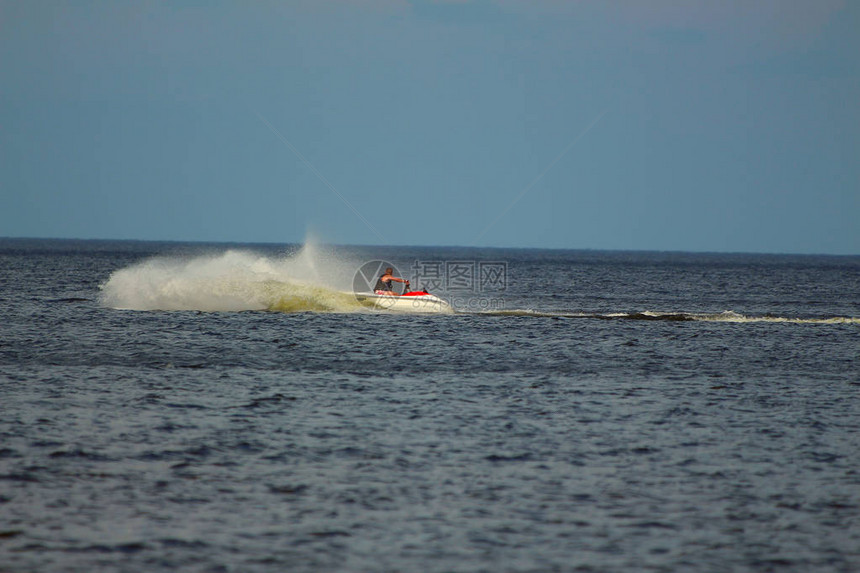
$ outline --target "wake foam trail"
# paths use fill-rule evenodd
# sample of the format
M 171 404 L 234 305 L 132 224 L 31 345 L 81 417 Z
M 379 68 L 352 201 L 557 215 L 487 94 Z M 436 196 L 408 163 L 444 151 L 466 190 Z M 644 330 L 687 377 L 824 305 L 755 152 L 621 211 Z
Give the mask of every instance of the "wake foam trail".
M 860 325 L 860 318 L 854 317 L 836 317 L 802 318 L 764 316 L 749 316 L 730 311 L 718 313 L 656 312 L 649 311 L 626 313 L 578 313 L 530 310 L 526 309 L 514 309 L 510 310 L 482 311 L 473 314 L 501 316 L 513 316 L 555 318 L 577 318 L 607 320 L 677 321 L 721 322 L 742 323 L 783 323 L 806 324 L 855 324 Z
M 114 272 L 101 287 L 101 303 L 109 308 L 135 310 L 175 310 L 230 311 L 269 310 L 286 312 L 317 311 L 350 312 L 363 308 L 344 285 L 348 283 L 355 266 L 311 245 L 305 245 L 299 252 L 289 257 L 273 258 L 248 251 L 230 250 L 222 253 L 189 257 L 156 257 Z

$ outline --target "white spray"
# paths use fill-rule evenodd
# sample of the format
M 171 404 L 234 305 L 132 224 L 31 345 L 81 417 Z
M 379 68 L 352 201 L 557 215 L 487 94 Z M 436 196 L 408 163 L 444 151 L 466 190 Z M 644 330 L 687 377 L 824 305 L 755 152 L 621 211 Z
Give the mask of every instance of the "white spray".
M 301 250 L 290 256 L 272 257 L 249 251 L 231 250 L 219 253 L 187 257 L 173 256 L 152 258 L 114 272 L 102 287 L 101 304 L 112 308 L 139 310 L 186 310 L 219 311 L 270 310 L 295 311 L 309 310 L 324 311 L 350 311 L 360 307 L 348 291 L 357 264 L 339 259 L 333 251 L 307 242 Z

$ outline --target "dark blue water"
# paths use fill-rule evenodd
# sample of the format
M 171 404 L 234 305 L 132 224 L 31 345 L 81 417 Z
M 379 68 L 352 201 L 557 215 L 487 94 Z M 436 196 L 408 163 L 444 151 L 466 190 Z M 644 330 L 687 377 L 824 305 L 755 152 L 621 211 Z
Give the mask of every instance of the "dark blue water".
M 1 240 L 0 262 L 0 570 L 5 571 L 623 571 L 860 571 L 860 257 L 819 257 L 399 248 L 392 249 Z M 504 262 L 504 282 L 442 285 L 436 292 L 458 303 L 459 314 L 402 315 L 364 310 L 339 292 L 362 261 L 388 259 L 406 275 L 431 263 L 452 263 L 450 271 Z

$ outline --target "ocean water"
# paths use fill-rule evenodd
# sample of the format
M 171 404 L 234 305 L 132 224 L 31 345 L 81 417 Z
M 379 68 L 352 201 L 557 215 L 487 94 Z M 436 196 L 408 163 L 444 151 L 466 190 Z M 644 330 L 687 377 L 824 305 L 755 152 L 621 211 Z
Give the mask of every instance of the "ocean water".
M 0 572 L 192 571 L 215 572 L 737 571 L 854 572 L 860 563 L 860 257 L 835 257 L 614 252 L 191 244 L 4 239 L 0 241 Z M 458 312 L 447 315 L 396 314 L 364 308 L 350 295 L 359 267 L 378 259 L 453 302 Z

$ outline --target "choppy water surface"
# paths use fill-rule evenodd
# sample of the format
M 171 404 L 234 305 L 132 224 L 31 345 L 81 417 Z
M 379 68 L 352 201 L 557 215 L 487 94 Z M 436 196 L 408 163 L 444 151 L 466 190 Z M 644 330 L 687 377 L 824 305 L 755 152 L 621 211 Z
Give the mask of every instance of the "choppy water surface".
M 860 571 L 860 373 L 860 258 L 433 249 L 294 248 L 2 240 L 0 249 L 0 571 L 34 571 L 845 571 Z M 448 316 L 395 315 L 364 310 L 339 294 L 364 260 L 390 259 L 406 272 L 415 261 L 506 262 L 505 289 L 482 293 L 438 292 L 476 307 Z

